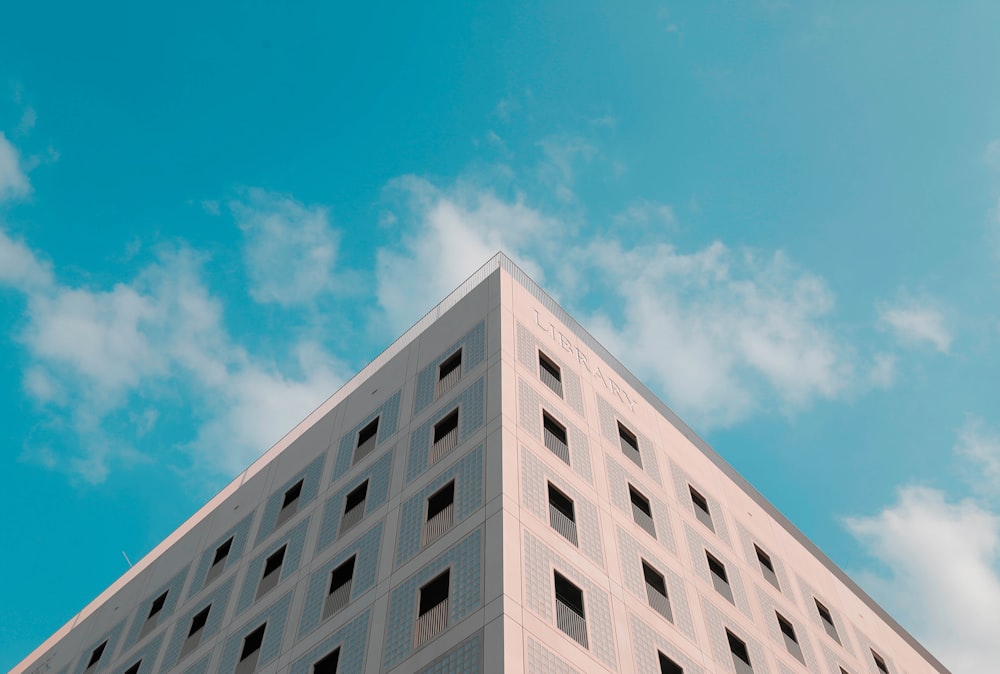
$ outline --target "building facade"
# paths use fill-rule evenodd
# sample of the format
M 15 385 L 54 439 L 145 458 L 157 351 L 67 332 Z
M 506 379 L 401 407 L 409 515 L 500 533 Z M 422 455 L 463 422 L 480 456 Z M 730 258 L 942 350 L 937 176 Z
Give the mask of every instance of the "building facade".
M 513 263 L 497 255 L 101 595 L 13 670 L 62 674 L 353 673 L 397 672 L 446 673 L 485 672 L 684 674 L 921 674 L 947 671 Z

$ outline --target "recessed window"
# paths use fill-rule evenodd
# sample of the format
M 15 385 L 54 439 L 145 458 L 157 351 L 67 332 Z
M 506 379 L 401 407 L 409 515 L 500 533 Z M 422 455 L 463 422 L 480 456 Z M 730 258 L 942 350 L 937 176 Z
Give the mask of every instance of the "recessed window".
M 780 591 L 780 587 L 771 558 L 768 554 L 755 544 L 754 547 L 761 570 L 762 574 L 774 587 Z
M 574 501 L 551 483 L 548 483 L 548 490 L 550 525 L 565 538 L 575 545 L 578 545 L 577 528 L 575 520 Z
M 429 544 L 452 528 L 454 520 L 454 506 L 455 482 L 452 480 L 427 498 L 427 517 L 424 528 L 423 545 Z
M 414 640 L 415 647 L 418 647 L 440 634 L 446 627 L 448 621 L 450 581 L 450 570 L 446 570 L 419 589 L 418 614 Z
M 658 651 L 658 657 L 660 670 L 660 674 L 683 674 L 683 668 L 677 663 L 662 652 Z
M 182 658 L 190 652 L 196 649 L 200 643 L 201 637 L 210 613 L 211 605 L 209 605 L 195 615 L 192 619 L 187 636 L 182 646 L 181 652 L 179 657 Z
M 697 519 L 712 531 L 715 531 L 709 506 L 707 499 L 697 490 L 693 486 L 689 485 L 689 492 Z
M 152 603 L 147 617 L 140 631 L 139 638 L 142 638 L 156 627 L 159 613 L 163 610 L 167 597 L 169 591 L 163 593 L 154 599 Z
M 560 367 L 552 360 L 543 353 L 539 351 L 539 374 L 541 381 L 562 398 L 563 393 Z
M 544 443 L 546 447 L 568 465 L 570 462 L 566 427 L 556 420 L 547 412 L 543 410 L 543 427 Z
M 277 585 L 280 579 L 281 570 L 285 556 L 287 545 L 283 545 L 282 547 L 272 554 L 266 559 L 262 576 L 259 582 L 258 589 L 256 595 L 258 599 Z
M 650 606 L 668 620 L 672 621 L 672 613 L 667 592 L 664 576 L 657 570 L 644 560 L 642 560 L 643 577 L 645 582 L 647 597 Z
M 216 549 L 210 568 L 206 576 L 205 585 L 207 585 L 220 575 L 224 570 L 226 565 L 226 561 L 230 553 L 234 538 L 230 537 Z
M 141 667 L 142 661 L 140 660 L 123 672 L 123 674 L 138 674 Z
M 734 664 L 737 674 L 749 674 L 753 672 L 747 647 L 745 642 L 727 629 L 726 632 L 728 641 Z
M 379 418 L 378 416 L 359 431 L 355 450 L 352 463 L 356 464 L 367 456 L 374 450 L 376 446 L 379 423 Z
M 443 395 L 455 385 L 459 380 L 461 376 L 462 356 L 462 350 L 460 349 L 440 363 L 438 370 L 438 379 L 436 384 L 435 397 L 439 397 Z
M 368 480 L 364 480 L 359 486 L 355 488 L 346 495 L 345 500 L 344 512 L 342 516 L 339 532 L 340 536 L 358 523 L 364 518 L 368 485 Z
M 706 557 L 714 588 L 731 603 L 735 603 L 730 585 L 728 579 L 727 571 L 723 563 L 706 550 Z
M 776 612 L 777 621 L 785 643 L 786 648 L 788 652 L 804 664 L 804 657 L 793 626 L 784 616 Z
M 336 674 L 339 661 L 340 648 L 338 648 L 323 657 L 313 665 L 312 674 Z
M 583 646 L 589 648 L 588 641 L 583 592 L 579 587 L 557 571 L 554 571 L 554 585 L 556 604 L 556 611 L 557 627 Z
M 267 624 L 264 623 L 250 633 L 245 637 L 239 660 L 236 670 L 236 674 L 247 674 L 255 670 L 266 629 Z
M 870 649 L 874 661 L 879 671 L 884 674 L 889 674 L 889 670 L 887 665 L 884 659 L 876 652 L 872 649 Z
M 324 604 L 323 619 L 326 619 L 342 609 L 349 604 L 356 560 L 356 554 L 338 566 L 332 571 L 328 594 Z
M 459 412 L 457 408 L 450 413 L 434 425 L 433 439 L 433 443 L 430 454 L 430 463 L 434 463 L 446 455 L 457 446 L 458 438 L 458 430 Z
M 656 532 L 649 499 L 632 485 L 628 485 L 633 517 L 633 520 L 648 533 L 655 538 Z
M 108 642 L 104 641 L 98 646 L 93 650 L 87 665 L 85 669 L 89 669 L 99 662 L 107 646 Z
M 304 480 L 300 480 L 286 491 L 283 497 L 282 504 L 278 517 L 276 526 L 279 527 L 296 513 L 304 482 Z
M 819 615 L 824 626 L 824 628 L 828 635 L 832 638 L 839 644 L 840 640 L 839 635 L 835 626 L 832 615 L 826 606 L 823 605 L 819 600 L 814 597 L 814 601 Z
M 621 449 L 625 455 L 641 468 L 642 463 L 638 445 L 638 440 L 636 435 L 619 421 L 617 424 L 619 434 Z

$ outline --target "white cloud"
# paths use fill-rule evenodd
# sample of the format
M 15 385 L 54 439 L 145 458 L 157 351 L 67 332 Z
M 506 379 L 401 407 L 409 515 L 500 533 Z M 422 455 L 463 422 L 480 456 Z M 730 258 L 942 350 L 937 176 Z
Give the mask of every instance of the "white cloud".
M 981 419 L 971 417 L 964 425 L 959 434 L 959 438 L 954 451 L 965 463 L 972 486 L 981 493 L 987 496 L 1000 496 L 1000 435 L 987 427 Z
M 612 217 L 613 224 L 621 228 L 647 228 L 672 230 L 678 222 L 674 209 L 670 205 L 647 200 L 640 200 L 630 204 L 626 209 Z
M 551 190 L 553 194 L 559 201 L 568 202 L 575 200 L 574 192 L 577 166 L 581 163 L 587 163 L 598 154 L 598 150 L 584 138 L 573 136 L 568 137 L 549 137 L 539 143 L 543 155 L 538 168 L 539 181 Z
M 846 519 L 847 528 L 866 546 L 869 553 L 888 569 L 888 573 L 864 572 L 855 576 L 890 612 L 900 616 L 928 649 L 956 674 L 977 674 L 995 670 L 1000 653 L 1000 580 L 1000 516 L 971 500 L 949 502 L 941 491 L 924 487 L 908 486 L 899 490 L 896 502 L 874 516 Z
M 877 388 L 889 388 L 894 384 L 896 376 L 896 355 L 889 353 L 878 353 L 874 357 L 869 374 L 869 380 L 872 385 Z
M 942 353 L 949 352 L 952 340 L 952 336 L 945 324 L 944 314 L 929 301 L 907 300 L 898 306 L 882 308 L 879 313 L 879 320 L 883 327 L 887 328 L 901 341 L 911 344 L 929 344 Z
M 31 192 L 31 186 L 21 164 L 20 153 L 7 139 L 3 132 L 0 132 L 0 203 L 7 200 L 25 196 Z
M 285 306 L 307 304 L 336 287 L 336 267 L 340 235 L 330 226 L 328 210 L 319 206 L 307 206 L 288 196 L 253 189 L 247 191 L 243 200 L 231 202 L 230 207 L 245 236 L 244 257 L 251 281 L 250 295 L 258 302 L 279 304 Z
M 24 291 L 46 287 L 52 283 L 51 265 L 38 259 L 36 255 L 21 241 L 11 238 L 4 230 L 0 228 L 0 284 L 11 286 Z

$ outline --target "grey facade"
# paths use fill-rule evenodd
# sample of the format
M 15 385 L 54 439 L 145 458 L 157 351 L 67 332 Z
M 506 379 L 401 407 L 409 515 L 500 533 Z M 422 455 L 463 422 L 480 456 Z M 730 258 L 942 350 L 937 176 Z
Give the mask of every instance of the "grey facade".
M 588 672 L 913 674 L 947 671 L 502 254 L 496 256 L 13 671 L 88 674 L 306 672 Z

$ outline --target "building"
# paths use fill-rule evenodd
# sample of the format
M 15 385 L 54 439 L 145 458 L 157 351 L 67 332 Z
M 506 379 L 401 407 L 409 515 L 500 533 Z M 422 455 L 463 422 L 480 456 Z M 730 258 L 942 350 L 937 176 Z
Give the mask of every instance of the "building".
M 861 590 L 515 265 L 499 253 L 14 670 L 73 674 L 224 673 L 497 672 L 663 674 L 751 673 L 918 674 L 948 671 Z

